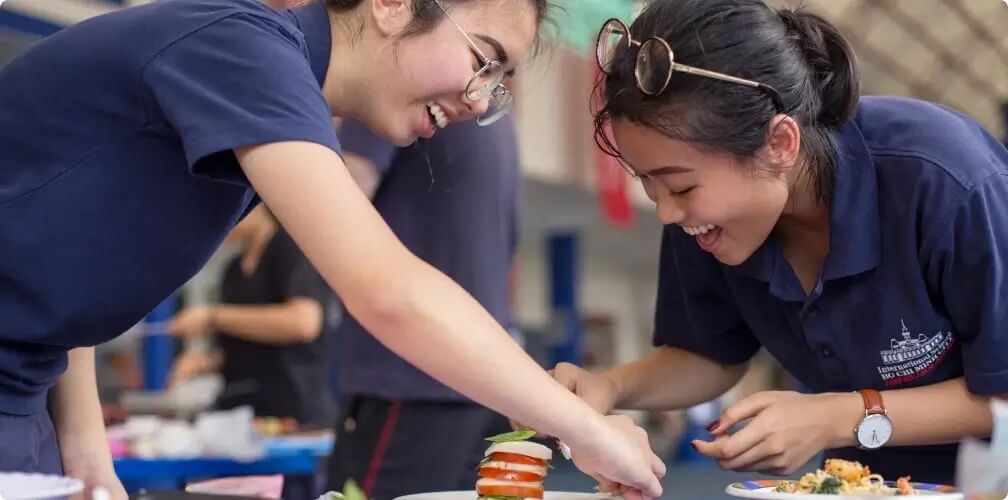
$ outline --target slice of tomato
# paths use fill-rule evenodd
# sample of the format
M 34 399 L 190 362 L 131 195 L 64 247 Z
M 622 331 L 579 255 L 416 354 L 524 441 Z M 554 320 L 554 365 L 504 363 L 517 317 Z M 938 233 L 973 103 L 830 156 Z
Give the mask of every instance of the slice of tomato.
M 521 471 L 513 471 L 500 469 L 486 468 L 481 468 L 479 471 L 479 476 L 482 477 L 501 480 L 517 481 L 530 482 L 541 481 L 545 478 L 537 474 L 531 472 Z
M 542 486 L 537 487 L 502 485 L 477 485 L 477 494 L 483 496 L 504 496 L 543 499 L 543 490 Z
M 490 460 L 522 464 L 537 465 L 546 466 L 546 461 L 524 455 L 508 453 L 493 453 L 489 456 Z

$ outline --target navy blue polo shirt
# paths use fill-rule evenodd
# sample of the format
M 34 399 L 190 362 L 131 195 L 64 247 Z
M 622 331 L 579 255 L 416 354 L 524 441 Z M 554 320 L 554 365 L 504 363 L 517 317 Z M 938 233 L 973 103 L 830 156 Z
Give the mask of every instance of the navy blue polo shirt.
M 376 137 L 358 122 L 349 120 L 341 127 L 339 136 L 344 150 L 372 160 L 384 174 L 374 196 L 374 205 L 397 236 L 409 250 L 451 278 L 466 290 L 504 326 L 510 326 L 511 312 L 507 284 L 517 240 L 521 178 L 519 152 L 514 124 L 509 116 L 489 126 L 480 128 L 474 120 L 451 125 L 435 134 L 433 138 L 405 148 L 396 148 Z M 387 349 L 349 315 L 345 315 L 336 332 L 339 388 L 342 397 L 358 395 L 392 400 L 465 401 L 465 397 L 436 381 Z
M 970 392 L 987 395 L 1008 393 L 1008 151 L 969 117 L 940 106 L 910 99 L 889 97 L 863 97 L 856 118 L 837 134 L 839 163 L 830 209 L 830 247 L 820 278 L 811 294 L 807 296 L 772 236 L 742 265 L 730 267 L 718 263 L 677 226 L 664 229 L 654 343 L 684 348 L 724 363 L 742 363 L 764 346 L 795 377 L 816 392 L 851 391 L 864 388 L 887 390 L 917 387 L 964 376 Z M 952 481 L 956 446 L 886 448 L 872 453 L 838 449 L 835 454 L 859 459 L 886 476 L 912 475 L 916 481 Z
M 328 23 L 322 39 L 317 25 L 313 44 L 292 14 L 271 9 L 254 0 L 173 0 L 127 9 L 85 21 L 46 38 L 0 70 L 0 284 L 0 412 L 22 414 L 45 409 L 45 391 L 66 367 L 66 351 L 71 347 L 96 345 L 125 331 L 199 270 L 232 226 L 254 202 L 254 194 L 235 159 L 232 148 L 284 140 L 312 141 L 339 150 L 321 85 L 329 59 Z

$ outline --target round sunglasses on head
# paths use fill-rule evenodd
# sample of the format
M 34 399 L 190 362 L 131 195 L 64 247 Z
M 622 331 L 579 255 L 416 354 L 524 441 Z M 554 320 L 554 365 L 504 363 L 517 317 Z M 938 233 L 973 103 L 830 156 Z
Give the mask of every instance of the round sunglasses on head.
M 637 46 L 638 50 L 635 62 L 634 73 L 636 84 L 639 90 L 648 95 L 659 95 L 668 87 L 673 72 L 681 72 L 733 83 L 759 89 L 770 97 L 776 109 L 781 112 L 784 108 L 781 97 L 774 88 L 758 82 L 675 62 L 673 50 L 667 41 L 660 37 L 654 36 L 642 42 L 633 39 L 628 26 L 621 19 L 611 18 L 602 27 L 598 35 L 596 50 L 597 62 L 601 70 L 608 75 L 615 56 L 621 49 L 630 50 Z

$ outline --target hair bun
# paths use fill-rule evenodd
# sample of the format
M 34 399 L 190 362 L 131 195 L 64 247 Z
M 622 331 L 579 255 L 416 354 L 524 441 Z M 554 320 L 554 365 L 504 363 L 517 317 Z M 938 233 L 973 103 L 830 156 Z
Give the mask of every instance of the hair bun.
M 821 16 L 803 10 L 779 9 L 778 14 L 788 32 L 795 34 L 796 42 L 808 64 L 812 77 L 821 97 L 821 106 L 816 120 L 822 125 L 836 129 L 848 121 L 855 114 L 860 94 L 860 77 L 854 50 L 835 26 Z

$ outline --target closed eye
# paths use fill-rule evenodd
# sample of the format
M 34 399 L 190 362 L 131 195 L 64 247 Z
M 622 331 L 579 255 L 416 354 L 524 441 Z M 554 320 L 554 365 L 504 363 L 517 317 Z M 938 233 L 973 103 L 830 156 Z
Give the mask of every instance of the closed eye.
M 694 186 L 682 190 L 676 191 L 670 191 L 670 194 L 675 197 L 681 197 L 686 195 L 692 191 L 696 187 Z
M 483 57 L 478 54 L 475 50 L 471 50 L 471 54 L 473 55 L 475 61 L 473 66 L 473 70 L 477 72 L 487 63 L 483 59 Z

